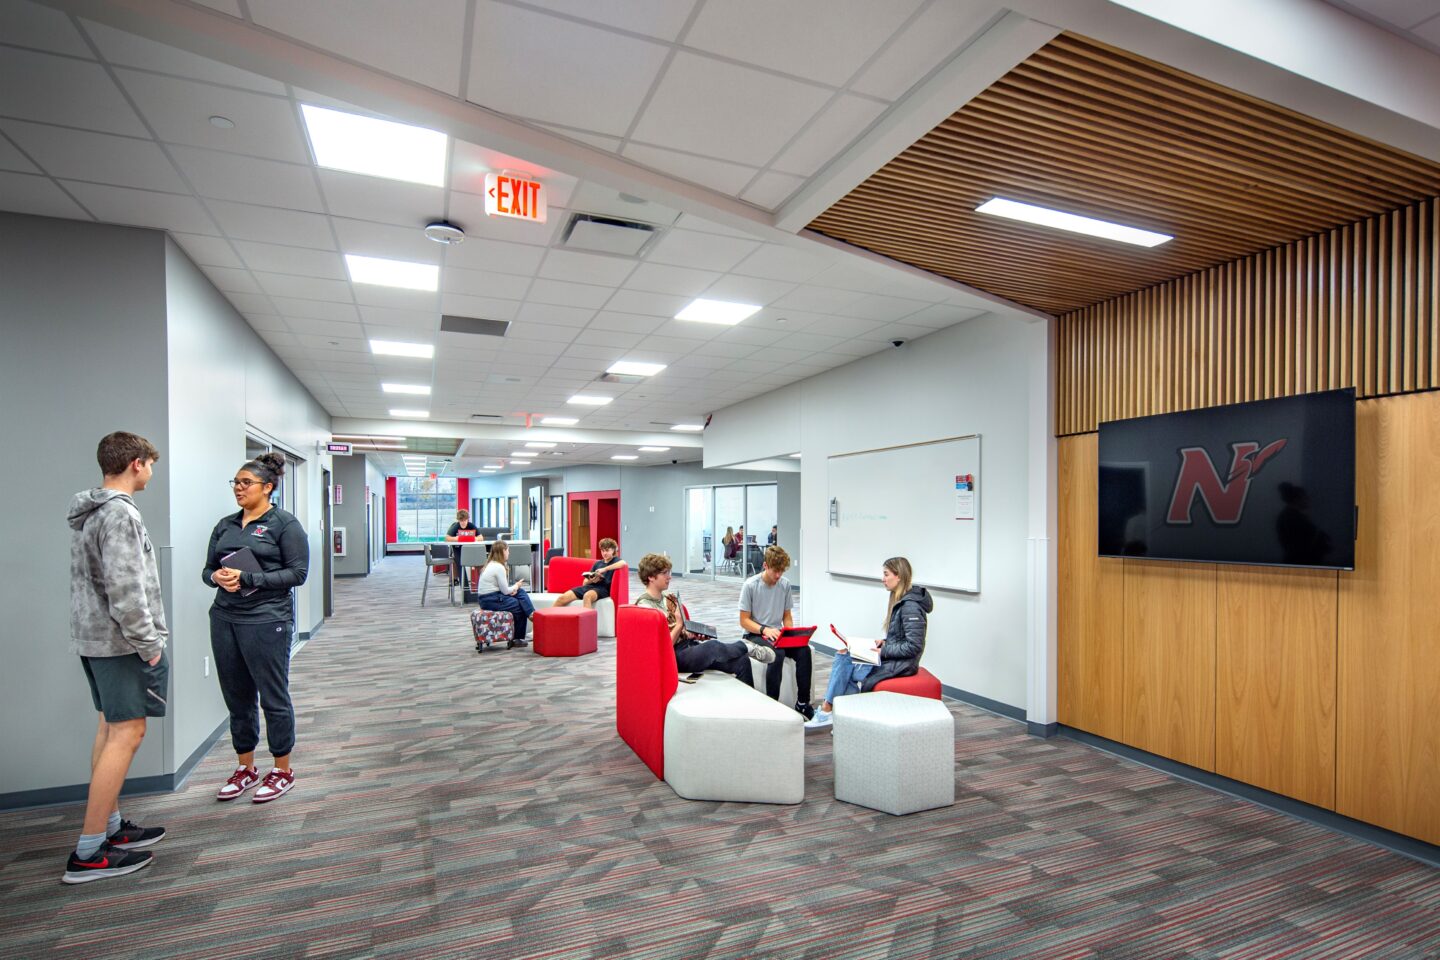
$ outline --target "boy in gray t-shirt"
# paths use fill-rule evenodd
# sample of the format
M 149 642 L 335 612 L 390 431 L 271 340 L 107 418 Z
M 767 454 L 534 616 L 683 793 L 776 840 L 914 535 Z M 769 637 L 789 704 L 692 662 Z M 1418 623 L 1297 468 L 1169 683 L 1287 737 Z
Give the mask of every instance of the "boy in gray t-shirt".
M 739 600 L 739 624 L 752 642 L 770 644 L 780 636 L 780 628 L 793 626 L 793 599 L 790 584 L 783 575 L 790 565 L 788 553 L 778 545 L 765 549 L 763 570 L 745 581 Z M 778 701 L 785 657 L 795 661 L 797 693 L 798 699 L 794 708 L 808 719 L 814 715 L 810 704 L 812 661 L 810 648 L 806 645 L 798 647 L 776 648 L 777 658 L 766 668 L 766 693 Z

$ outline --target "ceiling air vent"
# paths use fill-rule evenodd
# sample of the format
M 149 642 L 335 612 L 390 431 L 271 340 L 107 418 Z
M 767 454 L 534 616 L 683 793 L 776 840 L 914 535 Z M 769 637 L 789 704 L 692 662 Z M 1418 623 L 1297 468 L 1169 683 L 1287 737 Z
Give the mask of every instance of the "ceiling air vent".
M 560 245 L 566 249 L 637 258 L 660 233 L 654 224 L 584 213 L 574 213 L 563 231 Z
M 502 415 L 490 413 L 472 413 L 468 418 L 473 421 L 495 420 L 499 420 L 503 419 Z
M 498 337 L 504 337 L 510 322 L 496 320 L 449 315 L 442 315 L 440 328 L 442 332 Z
M 640 383 L 648 378 L 631 374 L 621 374 L 605 373 L 596 377 L 594 381 L 599 382 L 615 384 L 635 384 Z

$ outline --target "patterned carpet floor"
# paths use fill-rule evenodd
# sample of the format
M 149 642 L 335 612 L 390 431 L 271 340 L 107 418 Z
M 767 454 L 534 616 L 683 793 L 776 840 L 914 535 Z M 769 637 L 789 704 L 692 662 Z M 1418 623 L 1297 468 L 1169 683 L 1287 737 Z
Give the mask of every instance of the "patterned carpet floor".
M 71 806 L 0 814 L 0 957 L 565 959 L 816 958 L 1416 958 L 1440 956 L 1440 870 L 1065 740 L 1029 738 L 1023 725 L 955 702 L 957 804 L 901 818 L 834 801 L 830 737 L 813 734 L 806 743 L 806 801 L 798 807 L 688 802 L 657 781 L 613 733 L 614 642 L 603 640 L 598 654 L 576 659 L 543 659 L 523 650 L 474 654 L 464 611 L 434 594 L 419 607 L 419 563 L 395 557 L 368 578 L 336 581 L 336 617 L 296 655 L 292 670 L 299 729 L 296 790 L 272 805 L 218 804 L 212 796 L 234 761 L 224 738 L 176 793 L 126 800 L 125 815 L 170 829 L 151 867 L 131 877 L 68 888 L 57 882 L 82 812 Z M 676 581 L 696 618 L 732 625 L 738 584 Z M 829 660 L 817 656 L 816 687 L 822 690 Z M 765 743 L 736 743 L 736 751 L 763 751 Z

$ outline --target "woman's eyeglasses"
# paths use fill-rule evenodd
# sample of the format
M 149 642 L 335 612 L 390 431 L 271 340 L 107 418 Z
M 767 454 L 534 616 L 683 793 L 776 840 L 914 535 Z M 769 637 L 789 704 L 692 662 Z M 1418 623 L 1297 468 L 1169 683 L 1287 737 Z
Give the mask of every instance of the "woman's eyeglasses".
M 239 488 L 248 490 L 248 488 L 254 485 L 260 485 L 263 481 L 245 478 L 236 478 L 226 483 L 232 488 Z

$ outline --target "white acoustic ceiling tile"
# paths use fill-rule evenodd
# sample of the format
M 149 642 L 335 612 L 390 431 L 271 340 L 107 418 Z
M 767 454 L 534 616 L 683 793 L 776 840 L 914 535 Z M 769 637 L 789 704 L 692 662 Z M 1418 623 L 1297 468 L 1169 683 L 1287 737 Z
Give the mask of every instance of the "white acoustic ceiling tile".
M 557 305 L 597 309 L 607 301 L 614 292 L 613 287 L 545 279 L 536 279 L 531 286 L 526 299 L 532 302 Z
M 866 356 L 886 350 L 893 349 L 887 340 L 858 338 L 859 339 L 848 340 L 824 355 L 829 356 L 839 355 L 846 357 L 857 357 Z
M 941 303 L 932 305 L 914 313 L 904 319 L 906 323 L 934 329 L 942 328 L 986 313 L 983 309 L 962 307 L 957 305 Z
M 262 332 L 289 332 L 289 327 L 285 319 L 277 315 L 248 313 L 244 315 L 247 322 L 255 329 Z
M 333 337 L 354 337 L 358 335 L 364 335 L 365 331 L 357 329 L 357 324 L 307 318 L 289 318 L 287 321 L 293 333 L 297 334 Z
M 681 229 L 733 237 L 744 240 L 752 240 L 756 239 L 753 235 L 742 230 L 728 226 L 687 213 L 679 216 L 674 225 Z
M 661 320 L 661 325 L 654 330 L 653 335 L 669 339 L 679 339 L 691 343 L 692 347 L 697 347 L 703 342 L 715 339 L 725 328 L 719 325 L 675 320 Z
M 691 153 L 758 167 L 767 164 L 830 98 L 830 90 L 685 52 L 677 53 L 634 131 L 633 139 L 660 146 L 683 149 Z M 756 104 L 765 104 L 764 110 L 756 110 Z
M 310 156 L 301 132 L 297 114 L 291 101 L 258 93 L 230 89 L 190 80 L 165 77 L 119 68 L 116 73 L 162 141 L 264 157 L 298 163 L 310 163 Z M 226 117 L 236 125 L 226 130 L 212 125 L 209 118 L 216 115 Z
M 367 256 L 427 263 L 439 264 L 446 252 L 443 246 L 427 239 L 419 229 L 337 217 L 331 217 L 330 222 L 334 228 L 342 252 Z
M 852 317 L 830 316 L 821 322 L 811 325 L 805 332 L 825 336 L 836 337 L 847 341 L 851 338 L 860 337 L 877 329 L 884 324 L 873 321 Z M 836 350 L 835 346 L 826 350 Z
M 486 174 L 508 172 L 539 181 L 545 185 L 546 202 L 549 207 L 567 207 L 578 180 L 574 177 L 533 162 L 465 141 L 454 141 L 451 158 L 449 186 L 453 189 L 484 196 Z
M 609 152 L 617 152 L 623 142 L 620 138 L 593 133 L 588 131 L 576 130 L 553 124 L 533 123 L 530 125 L 546 130 L 564 138 Z
M 467 238 L 463 243 L 443 248 L 444 265 L 527 276 L 532 276 L 537 272 L 544 257 L 544 248 L 528 244 L 518 244 L 480 238 Z
M 715 356 L 732 359 L 741 359 L 754 354 L 761 349 L 753 344 L 733 342 L 721 342 L 717 341 L 709 344 L 705 347 L 705 353 Z
M 697 345 L 694 341 L 684 338 L 668 336 L 661 332 L 645 338 L 642 345 L 645 350 L 652 350 L 679 356 L 684 356 L 696 351 Z
M 834 257 L 817 248 L 813 251 L 780 244 L 766 244 L 735 267 L 734 272 L 741 275 L 796 282 L 805 282 L 822 272 L 833 262 Z
M 670 41 L 675 40 L 689 16 L 696 0 L 532 0 L 530 5 L 574 17 Z
M 864 295 L 851 291 L 805 285 L 792 291 L 774 302 L 772 306 L 778 309 L 790 309 L 821 313 L 831 313 L 859 300 Z
M 41 173 L 40 168 L 29 160 L 7 139 L 0 134 L 0 170 L 30 173 Z
M 204 268 L 203 272 L 221 292 L 229 293 L 233 292 L 259 295 L 263 292 L 249 271 L 244 269 L 236 269 L 212 266 Z
M 1440 13 L 1434 17 L 1416 25 L 1410 31 L 1415 35 L 1430 43 L 1440 45 Z
M 465 29 L 466 0 L 426 0 L 421 16 L 408 4 L 397 4 L 390 0 L 308 0 L 300 4 L 289 0 L 249 0 L 250 17 L 261 26 L 382 71 L 417 82 L 452 95 L 460 94 L 460 71 Z
M 729 0 L 704 6 L 685 38 L 688 46 L 836 86 L 843 85 L 917 9 L 924 0 L 790 0 L 778 4 L 764 0 Z
M 736 196 L 758 171 L 757 167 L 739 164 L 631 141 L 622 152 L 625 157 L 661 173 L 705 187 L 730 196 Z
M 200 196 L 266 206 L 320 212 L 324 211 L 311 167 L 255 157 L 179 145 L 170 147 L 171 155 Z
M 765 346 L 775 343 L 785 338 L 783 333 L 772 330 L 749 328 L 742 324 L 726 329 L 717 340 L 722 343 L 731 343 L 752 344 L 758 346 Z
M 404 310 L 419 310 L 438 311 L 439 297 L 436 292 L 412 290 L 369 284 L 352 284 L 354 300 L 357 304 Z
M 740 199 L 768 210 L 776 210 L 795 193 L 806 182 L 805 178 L 767 170 L 742 192 Z
M 724 272 L 732 269 L 761 246 L 758 241 L 676 228 L 668 232 L 657 243 L 646 259 L 651 262 L 698 269 Z
M 443 292 L 440 303 L 440 311 L 444 314 L 485 319 L 512 320 L 516 318 L 522 306 L 521 301 L 468 296 Z
M 207 205 L 226 234 L 233 238 L 333 250 L 334 242 L 327 218 L 319 214 L 216 200 L 210 200 Z
M 172 236 L 176 242 L 197 265 L 242 268 L 246 266 L 226 240 L 216 237 L 177 233 Z
M 420 328 L 438 329 L 440 317 L 436 311 L 425 311 L 405 310 L 365 305 L 358 308 L 361 321 L 369 328 L 382 326 L 401 327 L 412 330 Z
M 868 295 L 836 311 L 842 315 L 877 321 L 897 321 L 930 305 L 921 301 L 874 295 Z
M 340 363 L 357 363 L 369 354 L 368 344 L 358 336 L 350 338 L 338 337 L 319 337 L 311 335 L 297 335 L 302 347 L 317 354 L 316 368 L 324 370 Z M 367 384 L 368 390 L 378 397 L 381 393 L 378 382 L 362 375 L 337 375 L 326 377 L 338 393 L 342 392 L 341 384 Z
M 943 62 L 967 46 L 979 31 L 997 16 L 996 8 L 988 4 L 938 2 L 932 4 L 897 34 L 889 44 L 851 86 L 854 91 L 879 97 L 889 101 L 897 101 Z
M 520 308 L 516 317 L 518 321 L 528 323 L 541 323 L 571 327 L 585 327 L 595 315 L 595 311 L 588 308 L 579 308 L 533 303 L 525 303 Z
M 541 277 L 583 283 L 613 286 L 621 284 L 637 265 L 636 261 L 630 259 L 551 249 L 538 272 Z
M 197 199 L 191 197 L 119 187 L 66 181 L 65 188 L 97 218 L 104 222 L 140 226 L 188 233 L 215 234 L 215 226 Z
M 569 344 L 577 334 L 576 328 L 572 327 L 535 323 L 518 322 L 511 325 L 506 334 L 506 341 L 516 341 L 520 340 L 533 341 L 537 340 L 563 344 Z
M 814 333 L 807 331 L 787 335 L 780 343 L 781 347 L 811 355 L 831 349 L 846 338 L 839 336 Z
M 691 298 L 629 290 L 618 290 L 606 305 L 608 310 L 617 312 L 652 315 L 669 318 L 674 316 L 689 303 Z
M 242 12 L 239 5 L 239 0 L 194 0 L 197 2 L 209 8 L 216 10 L 234 17 L 239 18 L 243 16 Z
M 7 48 L 0 58 L 0 115 L 130 136 L 147 137 L 148 132 L 103 68 L 97 64 L 33 51 Z
M 491 217 L 486 214 L 482 195 L 450 191 L 449 220 L 463 227 L 470 238 L 480 238 L 512 243 L 548 245 L 567 215 L 563 209 L 550 208 L 545 224 L 500 217 Z
M 236 293 L 227 293 L 226 297 L 237 310 L 244 315 L 261 314 L 274 314 L 275 310 L 269 297 L 263 295 Z
M 703 293 L 706 298 L 759 305 L 763 306 L 772 303 L 797 287 L 793 282 L 742 276 L 732 274 L 721 278 Z
M 0 5 L 0 39 L 9 44 L 93 60 L 93 54 L 66 13 L 24 0 L 8 0 Z
M 449 267 L 441 272 L 441 288 L 444 292 L 472 296 L 514 300 L 523 300 L 532 281 L 529 277 Z
M 625 288 L 630 289 L 689 297 L 698 296 L 721 275 L 713 271 L 692 269 L 653 263 L 642 263 L 625 282 Z
M 348 280 L 348 274 L 340 257 L 336 252 L 237 240 L 234 246 L 249 268 L 255 270 L 341 280 Z
M 443 219 L 445 192 L 442 188 L 330 170 L 319 170 L 318 174 L 329 212 L 335 216 L 402 225 L 419 232 L 427 222 Z
M 662 45 L 487 0 L 477 3 L 470 72 L 466 97 L 473 102 L 508 115 L 593 130 L 603 134 L 624 135 L 651 86 L 665 58 L 666 48 Z
M 617 359 L 626 350 L 642 342 L 642 335 L 610 330 L 596 330 L 587 328 L 579 333 L 574 339 L 575 343 L 593 345 L 612 348 L 616 351 Z
M 175 193 L 189 193 L 186 185 L 157 144 L 151 141 L 17 121 L 0 122 L 0 129 L 51 176 Z
M 261 272 L 256 272 L 254 276 L 266 293 L 280 297 L 332 301 L 343 303 L 352 302 L 351 285 L 346 281 Z
M 327 302 L 315 300 L 275 297 L 272 301 L 276 308 L 285 316 L 323 319 L 346 322 L 357 322 L 361 317 L 352 303 Z
M 836 288 L 864 293 L 878 293 L 893 281 L 893 273 L 890 268 L 852 256 L 838 257 L 829 268 L 809 279 L 807 283 L 814 286 Z
M 87 20 L 83 25 L 107 62 L 120 66 L 140 68 L 145 70 L 283 96 L 287 91 L 283 83 L 167 45 Z
M 642 334 L 652 333 L 668 322 L 659 317 L 605 311 L 596 315 L 590 324 L 591 329 L 610 330 Z
M 773 162 L 773 167 L 779 171 L 808 177 L 813 175 L 832 159 L 838 156 L 877 119 L 887 107 L 871 100 L 842 94 L 826 107 L 804 131 Z

